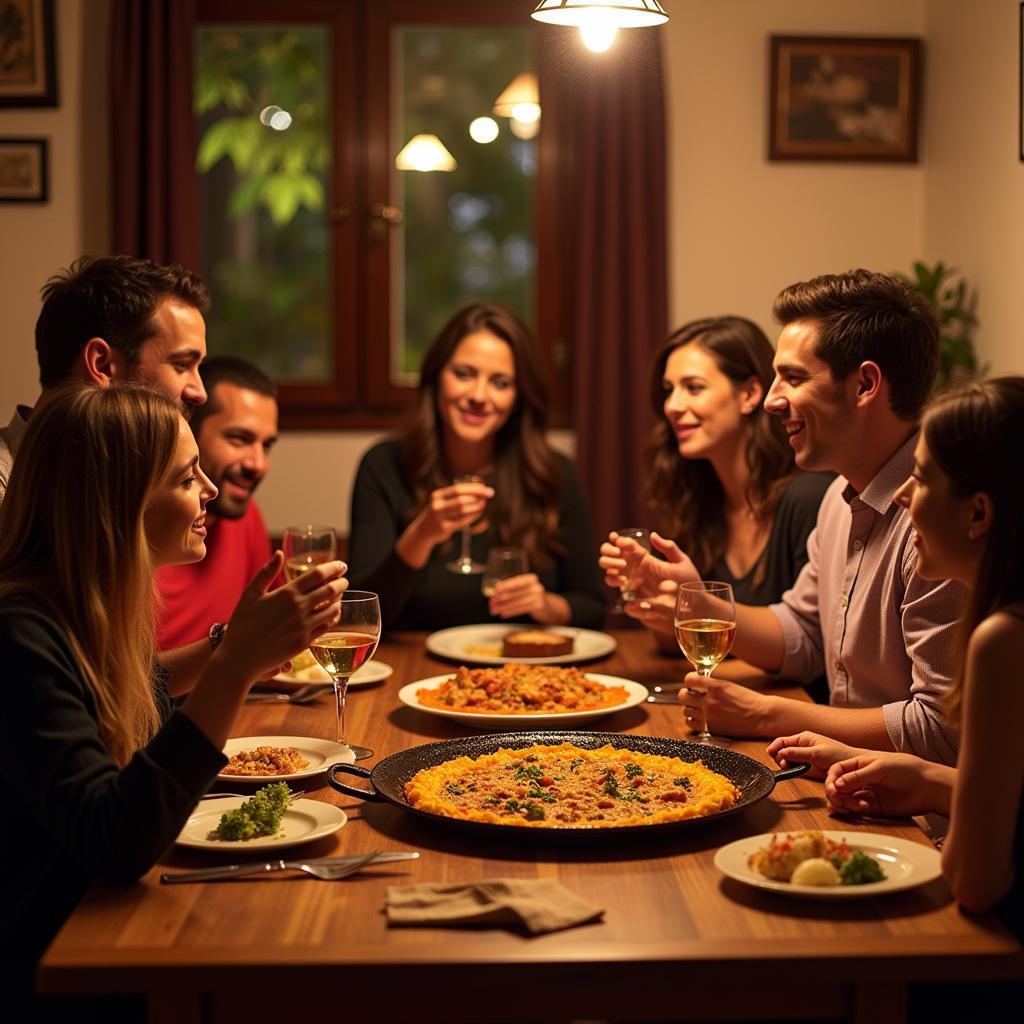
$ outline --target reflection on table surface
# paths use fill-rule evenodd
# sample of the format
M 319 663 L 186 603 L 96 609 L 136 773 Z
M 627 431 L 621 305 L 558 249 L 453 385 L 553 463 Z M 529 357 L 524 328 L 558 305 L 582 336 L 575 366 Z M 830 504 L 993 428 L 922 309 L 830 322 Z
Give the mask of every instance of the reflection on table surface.
M 202 852 L 172 849 L 136 887 L 94 886 L 42 961 L 43 988 L 52 992 L 147 992 L 153 1021 L 248 1020 L 343 1010 L 347 1018 L 487 1021 L 712 1019 L 831 1017 L 878 1022 L 901 1020 L 907 981 L 1024 977 L 1024 952 L 994 919 L 961 914 L 941 879 L 914 890 L 861 902 L 800 902 L 724 879 L 711 863 L 718 848 L 748 835 L 813 827 L 889 833 L 905 841 L 929 842 L 911 821 L 840 821 L 827 815 L 820 783 L 804 778 L 780 783 L 772 796 L 731 817 L 694 828 L 620 840 L 606 830 L 584 843 L 554 844 L 536 832 L 498 840 L 423 821 L 393 805 L 358 802 L 313 779 L 308 795 L 342 806 L 351 819 L 344 829 L 301 850 L 308 857 L 408 848 L 422 851 L 419 861 L 374 867 L 334 884 L 301 877 L 160 887 L 160 872 L 227 862 Z M 507 931 L 388 927 L 381 909 L 388 884 L 472 881 L 488 877 L 553 878 L 606 910 L 601 922 L 533 938 Z M 378 656 L 395 668 L 390 679 L 350 694 L 348 729 L 380 757 L 433 740 L 480 734 L 459 724 L 400 704 L 395 694 L 410 681 L 440 674 L 451 667 L 425 653 L 422 634 L 405 633 L 382 639 Z M 236 723 L 235 735 L 332 736 L 333 698 L 305 705 L 247 704 Z M 585 667 L 653 687 L 680 681 L 687 663 L 657 653 L 645 633 L 622 631 L 615 654 Z M 686 738 L 680 708 L 669 704 L 642 704 L 591 723 L 594 730 Z M 768 764 L 764 741 L 728 741 L 727 746 Z M 767 681 L 747 665 L 726 662 L 720 677 Z M 780 690 L 805 700 L 800 688 Z

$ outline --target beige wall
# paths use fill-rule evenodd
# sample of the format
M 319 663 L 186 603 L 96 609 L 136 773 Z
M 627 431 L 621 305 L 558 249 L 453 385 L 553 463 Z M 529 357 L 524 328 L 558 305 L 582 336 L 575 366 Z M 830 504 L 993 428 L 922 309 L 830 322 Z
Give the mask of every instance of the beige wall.
M 109 251 L 108 138 L 108 46 L 106 29 L 111 0 L 57 0 L 58 108 L 21 109 L 0 108 L 0 137 L 44 137 L 48 139 L 50 201 L 46 204 L 0 204 L 0 345 L 4 346 L 3 372 L 0 376 L 0 417 L 5 425 L 15 402 L 32 401 L 38 390 L 33 334 L 40 287 L 54 270 L 87 251 Z
M 768 35 L 776 34 L 924 35 L 924 0 L 859 0 L 858 4 L 831 0 L 677 0 L 666 8 L 673 17 L 664 30 L 670 143 L 670 323 L 678 324 L 697 317 L 730 313 L 749 316 L 774 338 L 770 309 L 775 295 L 785 285 L 811 276 L 861 266 L 881 270 L 904 268 L 920 252 L 925 165 L 768 162 L 767 153 Z
M 862 265 L 880 269 L 906 268 L 915 257 L 942 258 L 959 266 L 978 288 L 981 355 L 998 372 L 1024 372 L 1019 305 L 1019 240 L 1024 234 L 1024 165 L 1017 160 L 1017 0 L 729 0 L 669 0 L 670 24 L 664 28 L 670 146 L 670 293 L 672 322 L 723 311 L 748 315 L 771 332 L 770 307 L 778 288 L 808 275 Z M 110 0 L 57 0 L 61 106 L 53 110 L 0 110 L 0 135 L 44 135 L 50 139 L 52 201 L 44 206 L 0 205 L 0 337 L 6 359 L 0 381 L 0 419 L 5 420 L 16 401 L 32 400 L 37 391 L 32 335 L 40 286 L 49 274 L 84 251 L 103 252 L 109 248 L 107 42 Z M 769 163 L 766 158 L 767 36 L 773 33 L 917 35 L 924 38 L 926 75 L 922 161 L 910 166 Z M 273 530 L 297 520 L 325 520 L 347 529 L 349 488 L 357 459 L 376 434 L 304 434 L 283 437 L 260 501 Z M 312 479 L 306 468 L 315 461 L 335 469 Z
M 978 348 L 991 373 L 1024 373 L 1024 304 L 1021 297 L 1024 268 L 1024 163 L 1019 158 L 1020 104 L 1019 0 L 929 0 L 927 95 L 931 130 L 925 138 L 924 218 L 922 251 L 929 260 L 941 259 L 958 267 L 977 288 Z

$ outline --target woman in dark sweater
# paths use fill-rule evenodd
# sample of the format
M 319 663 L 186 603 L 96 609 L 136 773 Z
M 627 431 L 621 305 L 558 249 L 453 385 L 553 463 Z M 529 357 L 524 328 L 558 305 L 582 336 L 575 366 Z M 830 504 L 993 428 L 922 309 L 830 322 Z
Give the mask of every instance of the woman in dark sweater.
M 748 319 L 727 316 L 692 321 L 671 334 L 655 358 L 651 378 L 651 404 L 659 418 L 649 444 L 648 497 L 663 521 L 663 534 L 652 534 L 652 546 L 665 555 L 680 547 L 694 560 L 701 577 L 731 583 L 738 603 L 764 605 L 776 602 L 793 583 L 807 560 L 807 539 L 816 522 L 818 508 L 833 474 L 798 472 L 780 420 L 764 411 L 762 403 L 773 378 L 773 348 L 763 332 Z M 652 629 L 665 650 L 677 650 L 673 632 L 674 593 L 628 604 L 626 612 Z M 602 548 L 601 564 L 611 585 L 618 584 L 622 547 L 633 543 L 613 535 Z
M 128 883 L 143 875 L 173 841 L 197 801 L 226 761 L 220 750 L 251 684 L 304 647 L 337 617 L 336 599 L 347 585 L 338 561 L 270 593 L 266 589 L 280 568 L 280 552 L 258 574 L 242 598 L 220 644 L 193 679 L 172 678 L 155 663 L 153 572 L 158 566 L 200 560 L 205 554 L 204 507 L 218 492 L 199 467 L 195 440 L 173 401 L 137 388 L 77 385 L 58 392 L 34 409 L 0 512 L 0 658 L 6 684 L 0 726 L 0 776 L 5 794 L 5 842 L 0 849 L 0 950 L 22 1000 L 31 988 L 31 967 L 87 887 L 95 878 Z M 191 690 L 179 710 L 171 711 L 170 688 Z
M 444 327 L 423 358 L 416 409 L 399 438 L 377 445 L 362 458 L 352 496 L 350 561 L 353 584 L 379 593 L 384 623 L 397 628 L 428 629 L 500 619 L 596 627 L 603 622 L 604 598 L 595 566 L 587 508 L 572 462 L 556 453 L 546 441 L 548 393 L 539 352 L 524 324 L 504 306 L 475 303 L 460 310 Z M 471 554 L 483 562 L 491 545 L 526 548 L 532 571 L 502 581 L 491 599 L 482 596 L 480 575 L 451 573 L 445 566 L 458 555 L 456 540 L 464 527 L 473 530 Z M 469 475 L 478 481 L 455 482 Z

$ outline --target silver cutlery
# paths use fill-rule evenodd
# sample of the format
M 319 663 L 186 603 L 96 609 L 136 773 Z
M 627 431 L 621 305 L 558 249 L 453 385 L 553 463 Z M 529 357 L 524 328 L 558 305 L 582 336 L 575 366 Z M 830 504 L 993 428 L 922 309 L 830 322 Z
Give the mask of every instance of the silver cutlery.
M 652 692 L 646 699 L 647 703 L 679 704 L 676 692 Z
M 299 705 L 312 703 L 322 695 L 332 689 L 332 685 L 316 683 L 303 686 L 295 690 L 286 693 L 276 692 L 265 692 L 251 693 L 247 698 L 247 703 L 273 703 L 280 702 Z
M 375 851 L 366 854 L 289 861 L 281 860 L 255 862 L 162 874 L 160 878 L 161 883 L 168 884 L 211 881 L 257 874 L 264 874 L 297 869 L 321 880 L 339 880 L 371 864 L 418 859 L 420 854 L 414 851 L 385 852 Z

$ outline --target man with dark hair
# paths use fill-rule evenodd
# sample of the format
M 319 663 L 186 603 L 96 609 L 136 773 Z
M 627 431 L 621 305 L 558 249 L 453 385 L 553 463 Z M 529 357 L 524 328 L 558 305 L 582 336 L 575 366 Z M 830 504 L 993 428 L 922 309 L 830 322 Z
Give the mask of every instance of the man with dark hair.
M 259 368 L 243 360 L 230 357 L 214 357 L 203 363 L 199 370 L 209 401 L 194 412 L 190 425 L 197 442 L 202 468 L 218 488 L 218 496 L 208 505 L 206 519 L 208 556 L 201 562 L 163 568 L 157 572 L 157 584 L 163 600 L 158 623 L 158 647 L 162 650 L 178 648 L 208 636 L 212 624 L 228 620 L 250 580 L 270 557 L 270 542 L 264 522 L 252 495 L 267 472 L 270 452 L 277 439 L 278 412 L 275 386 Z
M 186 416 L 207 398 L 197 369 L 206 353 L 204 314 L 211 304 L 208 292 L 201 279 L 178 265 L 163 266 L 130 256 L 82 257 L 50 279 L 42 289 L 43 304 L 34 331 L 43 395 L 73 377 L 105 386 L 120 380 L 136 380 L 177 401 Z M 5 493 L 11 465 L 32 409 L 19 405 L 7 428 L 0 432 L 0 501 Z
M 762 608 L 738 605 L 734 654 L 764 669 L 805 683 L 824 672 L 829 682 L 830 707 L 789 700 L 729 682 L 713 680 L 706 694 L 689 689 L 680 695 L 689 720 L 698 721 L 703 703 L 711 730 L 730 735 L 787 736 L 809 729 L 861 747 L 909 752 L 936 761 L 955 763 L 958 738 L 940 704 L 954 672 L 954 636 L 965 599 L 963 588 L 952 582 L 927 582 L 916 576 L 917 544 L 907 511 L 894 503 L 895 492 L 914 469 L 913 453 L 919 418 L 934 381 L 938 363 L 938 324 L 920 295 L 891 276 L 859 270 L 794 284 L 777 296 L 774 313 L 782 326 L 774 362 L 775 378 L 764 407 L 781 418 L 800 468 L 841 473 L 825 495 L 808 546 L 809 562 L 780 603 Z M 692 562 L 674 544 L 654 534 L 651 542 L 669 560 L 660 562 L 648 555 L 640 562 L 650 598 L 626 609 L 640 620 L 664 620 L 677 583 L 697 578 Z M 602 563 L 612 576 L 643 555 L 628 544 L 604 546 Z

